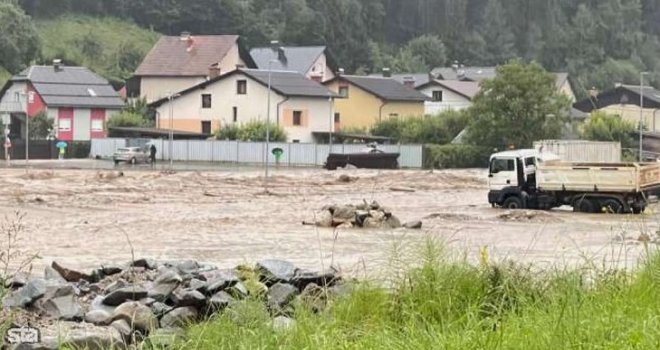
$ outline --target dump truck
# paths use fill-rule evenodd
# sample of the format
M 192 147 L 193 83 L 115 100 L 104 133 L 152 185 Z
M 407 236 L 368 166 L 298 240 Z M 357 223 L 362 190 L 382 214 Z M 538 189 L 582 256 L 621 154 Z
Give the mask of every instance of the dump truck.
M 606 212 L 615 213 L 642 213 L 650 202 L 655 201 L 660 190 L 660 163 L 593 163 L 563 162 L 556 155 L 531 149 L 501 152 L 491 155 L 488 176 L 488 201 L 492 206 L 510 209 L 531 209 L 548 210 L 566 205 L 572 206 L 574 211 L 588 213 Z

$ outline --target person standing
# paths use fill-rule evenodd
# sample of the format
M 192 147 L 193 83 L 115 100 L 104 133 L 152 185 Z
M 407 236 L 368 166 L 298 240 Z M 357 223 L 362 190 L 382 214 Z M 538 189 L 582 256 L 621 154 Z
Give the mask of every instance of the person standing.
M 152 166 L 155 165 L 156 161 L 156 158 L 157 150 L 154 144 L 152 143 L 149 149 L 150 153 L 150 159 Z
M 7 167 L 11 166 L 10 165 L 10 160 L 11 148 L 12 146 L 11 141 L 8 135 L 6 136 L 5 137 L 4 147 L 6 163 Z

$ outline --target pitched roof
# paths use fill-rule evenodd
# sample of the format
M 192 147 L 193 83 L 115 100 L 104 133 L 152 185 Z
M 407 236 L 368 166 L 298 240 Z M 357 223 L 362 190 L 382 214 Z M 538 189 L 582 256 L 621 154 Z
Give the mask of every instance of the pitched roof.
M 304 46 L 300 47 L 282 47 L 278 49 L 268 47 L 254 48 L 249 52 L 258 69 L 265 70 L 269 68 L 269 62 L 271 62 L 271 69 L 283 71 L 294 71 L 306 75 L 316 61 L 326 50 L 325 46 Z
M 471 99 L 475 97 L 480 90 L 480 83 L 473 81 L 465 81 L 443 80 L 434 80 L 433 83 L 437 84 L 471 100 Z
M 391 78 L 343 75 L 334 79 L 344 80 L 366 91 L 375 95 L 384 100 L 391 101 L 420 101 L 420 102 L 428 100 L 428 97 L 414 89 L 408 87 Z
M 84 67 L 77 67 L 61 66 L 58 70 L 51 66 L 33 66 L 10 78 L 10 82 L 29 81 L 48 106 L 115 108 L 122 108 L 124 103 L 108 81 Z
M 239 36 L 235 35 L 208 35 L 206 36 L 190 36 L 192 43 L 191 49 L 187 49 L 190 44 L 179 36 L 162 36 L 145 58 L 135 72 L 135 76 L 208 76 L 211 65 L 219 63 L 238 42 Z M 250 66 L 252 62 L 249 58 L 250 62 L 245 62 Z
M 401 73 L 397 74 L 391 74 L 391 78 L 403 84 L 405 82 L 411 79 L 414 83 L 415 88 L 425 85 L 430 82 L 431 76 L 427 73 Z M 388 78 L 381 73 L 373 73 L 368 76 L 373 77 L 377 77 Z
M 493 79 L 496 75 L 496 67 L 465 67 L 456 69 L 453 67 L 440 67 L 432 70 L 432 74 L 441 80 L 460 80 L 481 81 L 485 79 Z
M 278 71 L 271 71 L 271 89 L 280 95 L 292 97 L 304 97 L 323 98 L 336 97 L 336 94 L 323 85 L 306 77 L 298 72 Z M 178 93 L 179 97 L 204 88 L 216 82 L 237 74 L 242 74 L 264 86 L 268 86 L 268 79 L 269 71 L 250 69 L 239 69 L 212 79 L 182 91 Z M 149 105 L 156 107 L 161 105 L 167 102 L 168 98 L 164 98 L 153 102 Z
M 575 103 L 573 107 L 583 112 L 589 112 L 612 105 L 621 104 L 640 105 L 640 86 L 628 85 L 619 85 L 612 89 L 598 93 L 597 95 L 588 97 Z M 660 91 L 650 86 L 643 86 L 644 103 L 644 107 L 649 108 L 660 109 Z

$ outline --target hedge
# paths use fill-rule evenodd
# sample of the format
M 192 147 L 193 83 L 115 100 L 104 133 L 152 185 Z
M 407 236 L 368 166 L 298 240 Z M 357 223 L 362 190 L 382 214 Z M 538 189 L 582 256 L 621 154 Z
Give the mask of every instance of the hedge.
M 477 168 L 484 168 L 488 167 L 489 158 L 492 150 L 486 147 L 467 145 L 455 145 L 449 144 L 447 145 L 426 145 L 424 148 L 424 166 L 428 169 Z

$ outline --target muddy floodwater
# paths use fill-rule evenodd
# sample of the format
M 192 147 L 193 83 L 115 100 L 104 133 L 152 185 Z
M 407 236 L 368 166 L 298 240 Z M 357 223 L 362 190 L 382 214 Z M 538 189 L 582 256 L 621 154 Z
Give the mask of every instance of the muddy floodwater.
M 479 170 L 438 171 L 374 171 L 358 170 L 331 172 L 316 170 L 275 170 L 266 195 L 261 171 L 179 172 L 174 174 L 125 170 L 119 178 L 115 172 L 103 170 L 37 170 L 3 169 L 0 173 L 0 217 L 6 226 L 18 212 L 25 217 L 17 249 L 24 253 L 38 253 L 41 258 L 35 262 L 35 272 L 55 260 L 68 267 L 89 269 L 108 263 L 121 264 L 135 256 L 163 260 L 194 259 L 225 267 L 266 258 L 281 258 L 290 260 L 302 267 L 317 268 L 332 264 L 344 270 L 359 273 L 377 270 L 392 259 L 397 248 L 412 246 L 430 236 L 446 242 L 449 252 L 476 262 L 485 247 L 491 259 L 512 259 L 542 266 L 553 265 L 635 266 L 648 245 L 639 242 L 638 237 L 644 232 L 653 242 L 660 223 L 657 207 L 653 206 L 643 215 L 575 214 L 568 209 L 549 212 L 511 212 L 491 208 L 488 203 L 485 171 Z M 315 212 L 325 205 L 357 203 L 375 200 L 392 211 L 402 221 L 423 220 L 423 230 L 403 230 L 324 229 L 301 225 L 303 221 L 314 221 Z M 338 181 L 342 173 L 354 177 L 351 182 Z

